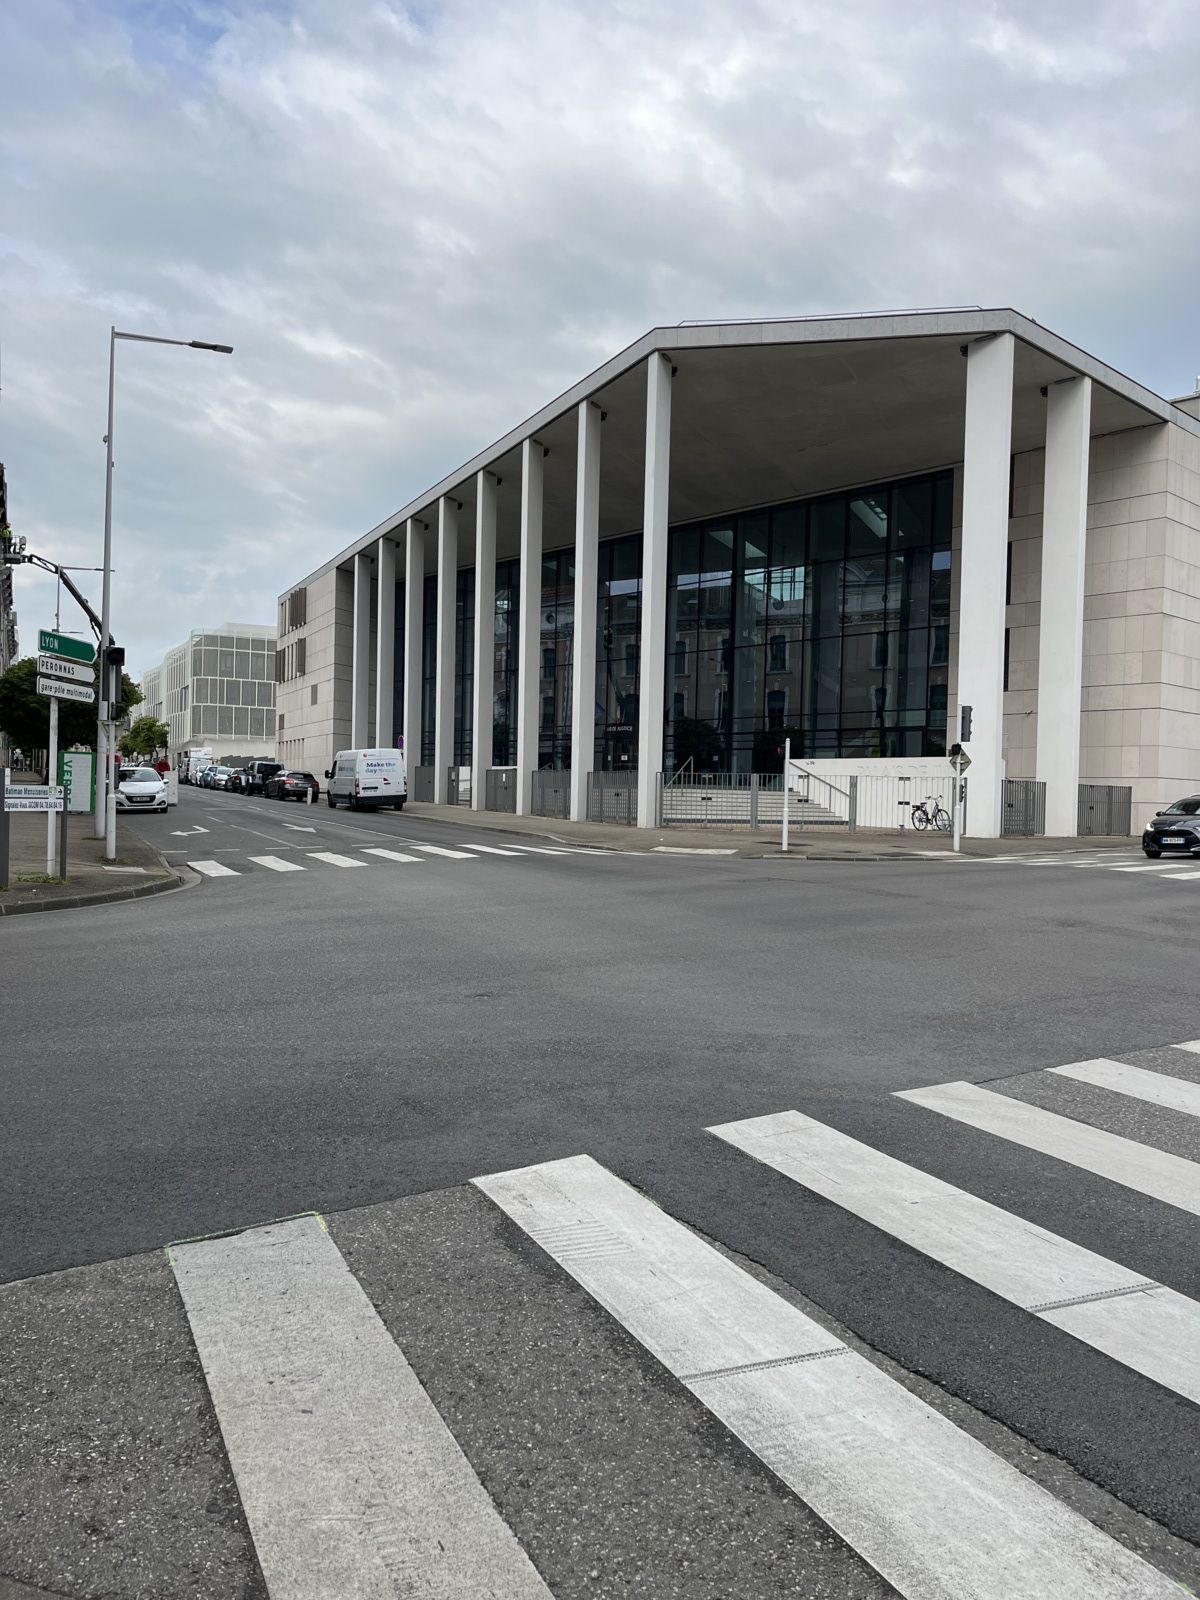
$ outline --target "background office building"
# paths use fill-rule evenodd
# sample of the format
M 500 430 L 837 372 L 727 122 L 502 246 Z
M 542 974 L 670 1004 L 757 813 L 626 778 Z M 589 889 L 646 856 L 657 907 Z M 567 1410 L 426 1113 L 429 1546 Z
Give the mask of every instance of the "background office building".
M 317 771 L 337 748 L 404 740 L 421 789 L 448 799 L 465 771 L 476 808 L 489 803 L 488 770 L 508 769 L 519 812 L 536 805 L 535 772 L 561 771 L 570 815 L 586 816 L 591 774 L 626 773 L 643 826 L 655 823 L 660 773 L 778 771 L 781 741 L 812 761 L 942 760 L 957 735 L 960 704 L 973 707 L 968 831 L 985 837 L 1001 831 L 1003 777 L 1043 783 L 1047 834 L 1076 833 L 1080 783 L 1130 787 L 1135 826 L 1161 801 L 1200 787 L 1200 395 L 1168 402 L 1023 316 L 1003 309 L 658 328 L 299 582 L 281 600 L 280 759 Z
M 270 626 L 227 624 L 216 629 L 192 631 L 187 640 L 167 652 L 160 665 L 144 672 L 141 683 L 145 700 L 134 715 L 154 717 L 166 723 L 170 731 L 169 751 L 173 759 L 182 749 L 205 744 L 225 753 L 270 754 L 274 750 L 276 709 L 276 633 Z

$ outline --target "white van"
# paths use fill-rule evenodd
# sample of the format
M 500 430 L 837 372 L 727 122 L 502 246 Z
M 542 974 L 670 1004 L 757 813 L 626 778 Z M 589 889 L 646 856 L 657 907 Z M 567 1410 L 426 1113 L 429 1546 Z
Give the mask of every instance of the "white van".
M 331 809 L 344 802 L 349 809 L 364 807 L 376 809 L 382 806 L 391 806 L 398 810 L 403 808 L 407 797 L 406 755 L 399 749 L 344 750 L 335 754 L 333 767 L 325 771 L 327 803 Z

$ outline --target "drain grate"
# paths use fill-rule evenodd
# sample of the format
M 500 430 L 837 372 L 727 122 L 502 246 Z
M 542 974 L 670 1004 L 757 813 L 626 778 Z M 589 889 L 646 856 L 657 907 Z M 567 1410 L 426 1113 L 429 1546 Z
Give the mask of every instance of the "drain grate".
M 740 1365 L 681 1375 L 680 1381 L 687 1383 L 699 1382 L 826 1359 L 850 1353 L 849 1347 L 841 1344 L 826 1349 Z
M 1162 1286 L 1152 1281 L 1144 1281 L 1121 1288 L 1107 1291 L 1101 1291 L 1033 1305 L 1026 1308 L 1030 1313 L 1036 1314 L 1082 1304 L 1100 1302 L 1153 1290 Z

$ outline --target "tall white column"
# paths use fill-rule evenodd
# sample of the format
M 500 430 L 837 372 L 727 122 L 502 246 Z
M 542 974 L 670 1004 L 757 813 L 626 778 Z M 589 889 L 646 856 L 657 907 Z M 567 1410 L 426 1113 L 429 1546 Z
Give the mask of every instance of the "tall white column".
M 380 748 L 389 748 L 394 744 L 395 610 L 396 549 L 392 538 L 385 536 L 379 540 L 377 550 L 376 645 L 376 686 L 375 745 Z
M 472 809 L 477 811 L 485 809 L 486 772 L 491 765 L 494 710 L 495 606 L 497 500 L 497 480 L 489 471 L 479 471 L 476 481 L 476 515 L 472 740 Z
M 582 401 L 578 408 L 578 427 L 573 648 L 570 820 L 587 820 L 587 787 L 594 760 L 595 736 L 595 694 L 599 495 L 601 436 L 601 411 L 593 401 Z
M 371 555 L 364 551 L 355 555 L 352 624 L 351 748 L 368 747 L 371 602 Z
M 448 769 L 454 759 L 454 705 L 456 657 L 457 501 L 442 495 L 438 507 L 438 551 L 436 629 L 434 802 L 445 805 L 449 798 Z
M 1036 777 L 1046 784 L 1045 830 L 1048 837 L 1077 836 L 1078 826 L 1085 551 L 1091 408 L 1091 379 L 1079 377 L 1050 386 L 1047 399 L 1044 514 L 1042 543 L 1036 762 Z
M 638 827 L 648 828 L 655 825 L 658 775 L 663 767 L 665 669 L 668 556 L 668 507 L 672 368 L 668 359 L 655 353 L 648 358 L 640 641 L 638 795 Z
M 405 605 L 404 610 L 404 723 L 403 731 L 410 792 L 412 787 L 412 773 L 421 762 L 422 722 L 422 678 L 425 542 L 426 525 L 413 517 L 406 523 Z
M 1002 822 L 1003 672 L 1013 371 L 1015 339 L 1010 333 L 968 346 L 967 357 L 957 695 L 959 707 L 970 705 L 973 711 L 967 833 L 977 837 L 999 837 Z
M 539 722 L 541 572 L 543 527 L 543 447 L 537 440 L 527 439 L 522 444 L 517 715 L 517 772 L 516 814 L 525 816 L 531 812 L 532 773 L 538 764 Z

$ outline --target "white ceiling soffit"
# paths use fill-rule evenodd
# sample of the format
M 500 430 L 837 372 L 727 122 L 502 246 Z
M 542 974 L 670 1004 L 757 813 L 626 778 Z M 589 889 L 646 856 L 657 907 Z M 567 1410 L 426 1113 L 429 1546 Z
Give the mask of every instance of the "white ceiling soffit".
M 489 468 L 503 479 L 498 495 L 498 557 L 515 554 L 521 441 L 534 436 L 550 452 L 545 459 L 545 549 L 561 546 L 573 538 L 576 406 L 592 397 L 608 412 L 602 439 L 601 537 L 640 527 L 644 436 L 643 361 L 656 350 L 672 357 L 680 380 L 673 385 L 671 522 L 677 522 L 950 464 L 961 458 L 965 370 L 960 346 L 1003 332 L 1015 334 L 1013 450 L 1039 448 L 1045 436 L 1041 387 L 1079 373 L 1093 378 L 1093 435 L 1169 420 L 1200 436 L 1200 421 L 1013 309 L 995 308 L 784 320 L 688 324 L 655 328 L 335 556 L 305 580 L 309 583 L 390 533 L 402 544 L 405 520 L 414 516 L 427 523 L 426 571 L 436 567 L 436 501 L 444 494 L 459 500 L 459 563 L 472 563 L 476 472 Z

